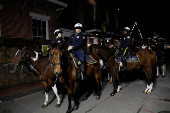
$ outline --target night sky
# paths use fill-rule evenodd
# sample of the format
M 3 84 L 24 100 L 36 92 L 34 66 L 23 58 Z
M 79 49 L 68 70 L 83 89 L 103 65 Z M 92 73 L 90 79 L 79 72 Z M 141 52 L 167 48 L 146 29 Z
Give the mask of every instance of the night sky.
M 131 28 L 132 28 L 135 21 L 137 21 L 142 34 L 143 34 L 144 37 L 149 37 L 149 35 L 150 31 L 154 31 L 158 33 L 160 36 L 164 37 L 169 38 L 170 18 L 170 9 L 168 1 L 166 2 L 155 2 L 147 1 L 149 2 L 138 1 L 136 2 L 128 1 L 129 0 L 121 2 L 122 1 L 117 1 L 115 2 L 120 9 L 118 13 L 119 21 L 119 26 L 128 26 Z

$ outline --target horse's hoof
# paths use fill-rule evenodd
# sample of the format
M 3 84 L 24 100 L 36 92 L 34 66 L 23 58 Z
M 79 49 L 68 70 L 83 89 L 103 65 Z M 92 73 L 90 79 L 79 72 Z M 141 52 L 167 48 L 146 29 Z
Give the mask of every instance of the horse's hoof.
M 65 112 L 67 113 L 71 113 L 71 110 L 69 109 Z
M 84 95 L 83 100 L 87 100 L 87 98 L 89 97 L 85 96 Z
M 142 92 L 147 94 L 148 90 L 149 89 L 145 90 Z
M 115 94 L 115 92 L 113 92 L 109 95 L 114 96 Z
M 60 107 L 61 104 L 56 104 L 55 108 L 56 107 Z
M 100 96 L 96 96 L 96 100 L 99 100 L 100 98 Z
M 114 82 L 110 81 L 110 84 Z
M 74 100 L 72 96 L 71 99 L 72 102 Z
M 80 107 L 75 105 L 74 108 L 74 110 L 76 110 Z
M 151 92 L 149 91 L 147 91 L 146 94 L 151 94 Z
M 48 106 L 46 105 L 42 105 L 42 108 L 46 108 Z
M 117 93 L 121 92 L 119 91 L 121 90 L 117 90 Z

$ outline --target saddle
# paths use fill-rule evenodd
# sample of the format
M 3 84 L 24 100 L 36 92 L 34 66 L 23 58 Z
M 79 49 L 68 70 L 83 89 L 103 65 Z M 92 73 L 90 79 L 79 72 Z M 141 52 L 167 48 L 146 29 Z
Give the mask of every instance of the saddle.
M 140 62 L 139 57 L 138 59 L 137 52 L 139 50 L 135 49 L 133 51 L 129 50 L 129 51 L 125 57 L 127 63 L 128 62 L 136 63 Z M 117 57 L 115 58 L 116 62 L 120 62 L 119 63 L 121 62 L 121 58 L 119 57 L 118 57 L 120 53 L 120 52 L 118 49 L 115 54 Z
M 81 62 L 79 58 L 73 53 L 70 53 L 71 58 L 75 68 L 77 68 L 75 69 L 79 68 L 80 62 Z M 91 65 L 95 63 L 97 63 L 97 61 L 92 58 L 91 55 L 85 55 L 85 64 L 87 65 Z

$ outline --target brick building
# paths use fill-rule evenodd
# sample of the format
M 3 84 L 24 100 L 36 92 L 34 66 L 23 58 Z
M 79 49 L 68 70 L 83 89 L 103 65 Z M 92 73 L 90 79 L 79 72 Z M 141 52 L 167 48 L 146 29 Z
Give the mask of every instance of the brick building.
M 67 4 L 63 2 L 56 0 L 38 0 L 40 1 L 34 0 L 1 0 L 0 3 L 0 36 L 5 37 L 13 37 L 31 39 L 48 39 L 46 40 L 53 38 L 53 34 L 54 30 L 58 28 L 59 24 L 59 21 L 56 21 L 56 17 L 58 16 L 58 11 L 68 6 L 67 5 Z

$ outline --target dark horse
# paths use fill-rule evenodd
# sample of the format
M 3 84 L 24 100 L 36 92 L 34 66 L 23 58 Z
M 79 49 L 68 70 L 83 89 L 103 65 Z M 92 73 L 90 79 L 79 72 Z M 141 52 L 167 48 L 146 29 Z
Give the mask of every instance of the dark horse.
M 57 98 L 57 102 L 56 106 L 57 108 L 60 104 L 60 98 L 58 94 L 56 84 L 54 83 L 56 79 L 56 75 L 54 74 L 50 59 L 39 54 L 37 52 L 30 49 L 25 46 L 24 47 L 20 47 L 16 53 L 16 54 L 11 64 L 14 66 L 14 71 L 11 72 L 15 72 L 16 68 L 22 63 L 26 64 L 28 68 L 32 71 L 37 75 L 38 75 L 40 79 L 42 82 L 45 92 L 45 102 L 42 107 L 44 108 L 45 107 L 49 104 L 47 104 L 48 100 L 48 84 L 51 85 L 52 88 Z M 60 65 L 55 65 L 57 66 L 57 70 L 55 70 L 55 73 L 59 74 L 58 75 L 62 73 L 62 70 Z M 58 53 L 58 57 L 59 56 L 62 54 Z
M 106 47 L 98 45 L 93 45 L 91 46 L 94 53 L 97 54 L 101 55 L 105 60 L 106 62 L 107 68 L 109 68 L 112 76 L 113 78 L 113 86 L 114 88 L 112 94 L 111 92 L 112 97 L 115 93 L 120 92 L 121 87 L 119 79 L 119 68 L 120 63 L 116 62 L 115 59 L 115 54 L 116 50 L 110 49 Z M 127 66 L 128 70 L 134 69 L 140 66 L 142 67 L 146 75 L 147 81 L 146 79 L 147 84 L 147 88 L 145 89 L 144 93 L 151 94 L 151 92 L 153 88 L 153 81 L 152 76 L 153 72 L 152 71 L 152 67 L 154 66 L 155 62 L 155 54 L 151 51 L 149 50 L 139 49 L 137 53 L 139 60 L 141 61 L 137 63 L 127 63 Z
M 62 56 L 63 61 L 62 64 L 63 73 L 60 77 L 59 75 L 60 82 L 64 84 L 68 91 L 68 108 L 67 113 L 70 113 L 72 110 L 71 101 L 72 96 L 75 103 L 73 110 L 77 110 L 79 106 L 79 102 L 78 100 L 76 91 L 79 84 L 77 83 L 79 83 L 76 76 L 76 68 L 75 68 L 72 60 L 68 52 L 65 52 Z M 97 85 L 97 94 L 96 99 L 99 99 L 100 97 L 100 85 L 99 68 L 99 60 L 98 56 L 92 53 L 91 54 L 90 56 L 98 62 L 90 65 L 87 65 L 86 72 L 87 76 L 92 75 L 90 74 L 94 73 Z M 50 51 L 50 55 L 54 57 L 51 58 L 51 60 L 53 64 L 57 63 L 57 59 L 61 59 L 58 57 L 57 58 L 57 53 L 62 52 L 62 50 L 58 47 L 59 48 L 51 49 Z M 87 99 L 90 94 L 89 90 L 85 93 L 84 99 Z M 54 66 L 54 69 L 57 70 L 58 70 L 57 67 Z

